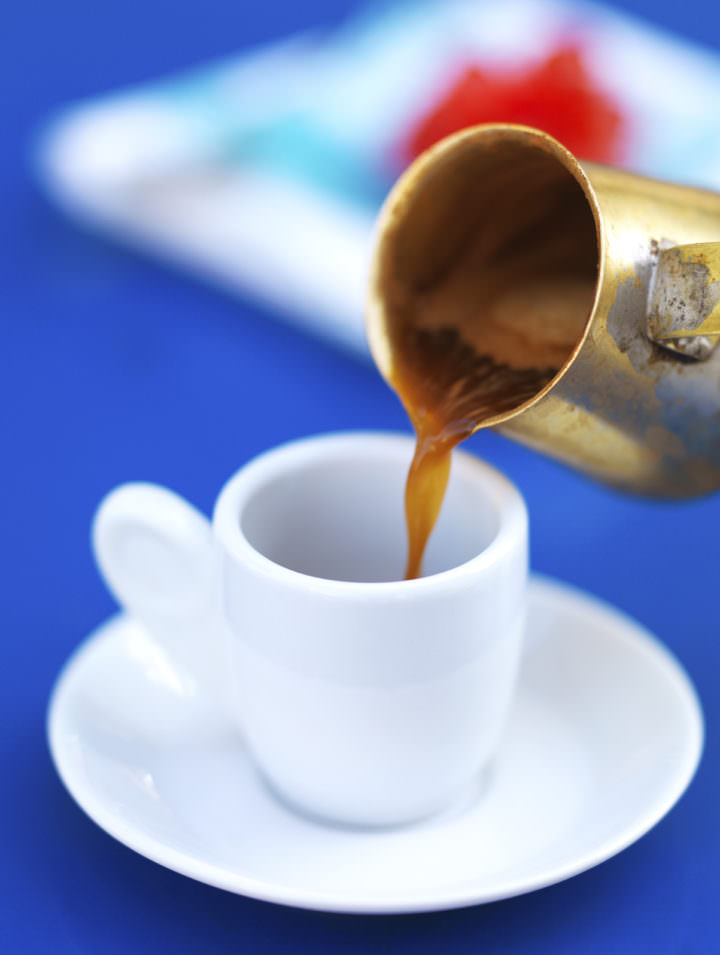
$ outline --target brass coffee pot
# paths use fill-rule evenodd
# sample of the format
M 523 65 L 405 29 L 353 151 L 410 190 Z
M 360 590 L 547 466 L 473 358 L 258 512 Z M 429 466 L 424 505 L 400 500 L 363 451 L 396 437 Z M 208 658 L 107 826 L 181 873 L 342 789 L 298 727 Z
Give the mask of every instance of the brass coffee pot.
M 694 496 L 720 487 L 720 303 L 720 194 L 661 182 L 577 159 L 546 133 L 518 125 L 482 125 L 451 135 L 419 157 L 399 179 L 381 211 L 370 281 L 367 326 L 371 351 L 382 374 L 392 382 L 394 365 L 402 360 L 403 326 L 408 322 L 455 329 L 475 351 L 511 368 L 551 367 L 555 374 L 539 392 L 513 409 L 482 422 L 603 482 L 630 491 L 672 497 Z

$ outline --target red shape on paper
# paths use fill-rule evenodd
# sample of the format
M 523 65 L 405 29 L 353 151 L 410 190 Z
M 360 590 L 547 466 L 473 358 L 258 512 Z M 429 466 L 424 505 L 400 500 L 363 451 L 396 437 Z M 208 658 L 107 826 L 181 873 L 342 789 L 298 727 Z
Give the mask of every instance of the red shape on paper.
M 451 87 L 430 110 L 408 137 L 404 151 L 411 159 L 442 138 L 465 127 L 488 122 L 515 122 L 535 127 L 550 133 L 578 157 L 601 162 L 613 162 L 621 159 L 626 120 L 618 106 L 605 92 L 598 88 L 583 61 L 580 49 L 574 45 L 563 45 L 541 62 L 517 71 L 492 72 L 473 66 L 466 68 Z

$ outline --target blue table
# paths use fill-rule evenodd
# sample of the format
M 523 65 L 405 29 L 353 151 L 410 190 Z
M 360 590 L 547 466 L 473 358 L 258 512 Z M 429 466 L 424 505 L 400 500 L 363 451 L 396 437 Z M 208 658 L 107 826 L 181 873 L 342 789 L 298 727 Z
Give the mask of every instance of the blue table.
M 1 762 L 2 900 L 0 950 L 9 953 L 110 953 L 319 952 L 592 953 L 707 953 L 717 950 L 717 793 L 720 782 L 718 592 L 720 498 L 669 506 L 620 497 L 492 434 L 474 441 L 474 448 L 518 482 L 530 505 L 533 566 L 608 599 L 652 629 L 680 657 L 700 692 L 710 733 L 700 771 L 678 806 L 650 834 L 612 860 L 570 881 L 521 898 L 473 909 L 415 917 L 346 917 L 299 911 L 232 896 L 164 870 L 113 841 L 82 814 L 61 786 L 51 765 L 44 737 L 45 708 L 52 682 L 68 654 L 114 607 L 92 565 L 88 542 L 90 516 L 105 490 L 127 479 L 145 479 L 171 485 L 207 512 L 223 479 L 255 453 L 292 437 L 345 428 L 407 429 L 404 413 L 374 370 L 282 325 L 251 301 L 238 302 L 70 224 L 48 204 L 34 184 L 27 161 L 30 138 L 42 118 L 66 101 L 139 81 L 315 24 L 336 22 L 351 4 L 314 0 L 298 5 L 272 0 L 240 8 L 214 0 L 190 6 L 159 0 L 104 4 L 67 0 L 61 4 L 18 4 L 5 13 L 2 71 L 4 136 L 0 162 L 2 205 L 2 418 L 3 477 Z M 621 5 L 699 41 L 720 45 L 720 11 L 699 0 L 676 4 L 629 0 Z

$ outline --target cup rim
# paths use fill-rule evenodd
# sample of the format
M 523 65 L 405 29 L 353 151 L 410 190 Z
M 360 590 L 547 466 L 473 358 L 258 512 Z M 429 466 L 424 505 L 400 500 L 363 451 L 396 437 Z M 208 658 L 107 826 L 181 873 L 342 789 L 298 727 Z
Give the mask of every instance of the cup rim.
M 262 453 L 243 466 L 228 479 L 217 497 L 212 520 L 215 536 L 225 552 L 253 572 L 295 590 L 312 591 L 332 596 L 376 596 L 405 598 L 411 592 L 415 598 L 433 594 L 439 590 L 463 586 L 514 547 L 518 538 L 527 535 L 528 516 L 525 502 L 518 488 L 503 474 L 491 465 L 465 451 L 453 450 L 453 467 L 471 471 L 482 481 L 498 513 L 498 529 L 491 541 L 479 554 L 447 570 L 410 580 L 370 581 L 347 581 L 313 576 L 284 566 L 268 558 L 253 546 L 243 533 L 240 518 L 243 508 L 257 490 L 273 477 L 301 464 L 331 456 L 336 459 L 343 449 L 369 443 L 385 446 L 390 454 L 404 453 L 409 463 L 415 439 L 407 433 L 364 430 L 331 432 L 294 439 Z

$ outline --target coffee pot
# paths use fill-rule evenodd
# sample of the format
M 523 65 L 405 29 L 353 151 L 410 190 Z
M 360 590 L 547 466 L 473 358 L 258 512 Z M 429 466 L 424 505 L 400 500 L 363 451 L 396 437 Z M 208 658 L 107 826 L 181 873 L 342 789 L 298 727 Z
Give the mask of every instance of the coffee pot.
M 403 360 L 403 331 L 409 321 L 453 329 L 476 351 L 509 368 L 552 367 L 547 384 L 518 406 L 479 422 L 619 489 L 667 497 L 695 496 L 720 487 L 720 301 L 720 194 L 671 184 L 577 159 L 548 134 L 525 126 L 492 124 L 470 128 L 448 137 L 419 157 L 398 180 L 380 213 L 369 287 L 367 327 L 371 351 L 381 373 L 391 382 L 395 365 Z

